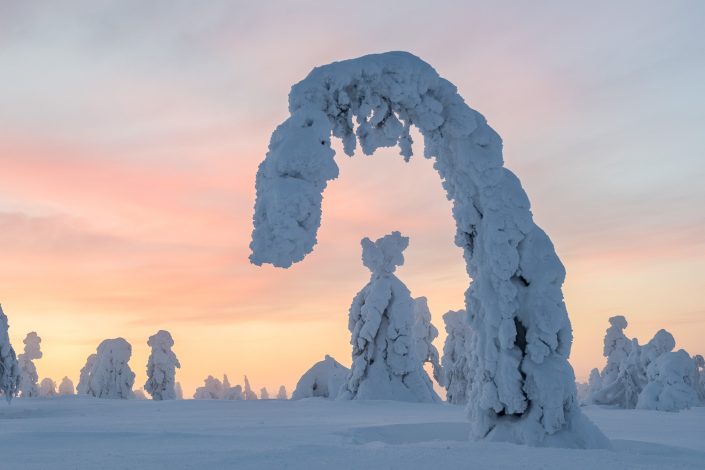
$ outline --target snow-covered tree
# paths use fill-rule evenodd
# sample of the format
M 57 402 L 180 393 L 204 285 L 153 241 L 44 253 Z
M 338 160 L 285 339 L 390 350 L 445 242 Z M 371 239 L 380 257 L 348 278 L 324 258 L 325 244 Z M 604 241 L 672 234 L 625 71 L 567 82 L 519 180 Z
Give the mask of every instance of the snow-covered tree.
M 8 333 L 9 327 L 8 319 L 0 304 L 0 392 L 9 403 L 19 390 L 20 380 L 20 371 L 16 355 L 10 341 Z
M 438 337 L 438 330 L 431 322 L 431 314 L 426 296 L 413 299 L 414 303 L 415 322 L 413 328 L 413 334 L 416 339 L 417 349 L 417 355 L 425 363 L 431 364 L 435 381 L 440 385 L 444 384 L 443 370 L 440 361 L 439 353 L 432 341 Z
M 18 355 L 18 362 L 21 374 L 19 392 L 21 397 L 28 398 L 40 396 L 39 392 L 38 375 L 36 367 L 33 360 L 42 358 L 41 346 L 40 348 L 41 339 L 36 332 L 29 332 L 24 340 L 24 352 Z
M 132 387 L 135 379 L 135 374 L 131 370 L 128 363 L 131 356 L 131 346 L 124 338 L 106 339 L 98 346 L 96 359 L 88 378 L 87 394 L 100 398 L 121 399 L 128 399 L 133 397 Z
M 180 368 L 180 364 L 175 354 L 172 350 L 174 342 L 170 333 L 164 330 L 160 330 L 149 338 L 147 343 L 151 348 L 151 353 L 148 360 L 147 367 L 147 380 L 144 386 L 144 390 L 151 395 L 153 400 L 172 400 L 176 398 L 175 385 L 175 380 L 176 368 Z
M 184 395 L 183 394 L 183 390 L 181 385 L 180 382 L 176 382 L 175 385 L 175 391 L 176 399 L 181 400 L 183 400 Z
M 251 387 L 248 379 L 247 376 L 244 376 L 244 390 L 243 392 L 245 401 L 246 400 L 256 400 L 258 399 L 257 394 L 253 391 Z
M 75 393 L 73 382 L 66 375 L 60 383 L 58 389 L 58 395 L 74 395 Z
M 260 391 L 260 399 L 265 400 L 271 399 L 270 398 L 269 393 L 266 387 L 262 387 Z
M 608 447 L 610 442 L 582 415 L 576 399 L 575 377 L 568 360 L 572 343 L 572 332 L 562 294 L 565 271 L 548 236 L 533 222 L 529 201 L 517 177 L 503 166 L 501 139 L 480 114 L 467 106 L 452 83 L 440 77 L 430 65 L 405 52 L 388 52 L 316 67 L 305 79 L 293 87 L 289 96 L 289 116 L 273 133 L 268 152 L 257 173 L 251 261 L 256 264 L 268 263 L 285 268 L 301 260 L 313 250 L 321 220 L 322 194 L 328 183 L 339 176 L 330 137 L 341 138 L 345 154 L 353 155 L 358 141 L 364 154 L 372 154 L 379 148 L 398 145 L 405 161 L 412 156 L 410 126 L 415 126 L 424 138 L 424 156 L 432 159 L 452 206 L 456 227 L 455 243 L 462 247 L 471 284 L 464 297 L 470 325 L 477 336 L 471 351 L 476 373 L 469 392 L 469 410 L 473 437 L 549 446 Z M 355 395 L 360 377 L 354 374 L 347 395 Z
M 368 237 L 362 240 L 362 262 L 372 273 L 370 281 L 355 297 L 350 308 L 348 323 L 353 347 L 351 372 L 339 395 L 340 399 L 380 399 L 425 402 L 441 401 L 423 367 L 425 357 L 419 357 L 418 339 L 414 334 L 414 328 L 417 318 L 414 301 L 408 289 L 393 273 L 404 261 L 403 252 L 408 245 L 409 239 L 398 232 L 393 232 L 373 242 Z
M 597 368 L 593 368 L 590 373 L 587 386 L 585 402 L 588 403 L 593 403 L 595 394 L 599 392 L 602 388 L 602 377 L 599 370 Z
M 198 387 L 195 392 L 193 398 L 199 400 L 219 400 L 223 398 L 224 394 L 224 390 L 222 382 L 218 379 L 210 375 L 204 380 L 204 384 L 202 387 Z
M 138 400 L 146 400 L 148 399 L 146 395 L 144 390 L 140 389 L 138 389 L 133 391 L 133 395 L 132 398 Z
M 276 398 L 278 400 L 286 400 L 288 399 L 288 395 L 286 389 L 284 385 L 281 385 L 279 388 Z
M 681 349 L 675 352 L 667 352 L 661 355 L 648 365 L 647 372 L 648 382 L 639 396 L 636 407 L 642 409 L 649 409 L 674 412 L 698 405 L 700 401 L 694 385 L 696 374 L 694 362 L 687 352 Z
M 91 372 L 94 366 L 97 359 L 97 354 L 92 354 L 88 356 L 86 363 L 80 372 L 79 382 L 76 389 L 77 394 L 81 395 L 88 394 L 89 386 L 89 380 Z
M 616 382 L 622 363 L 626 360 L 633 348 L 632 341 L 624 334 L 624 330 L 628 326 L 628 322 L 624 316 L 614 316 L 609 319 L 610 326 L 606 331 L 604 341 L 603 354 L 607 359 L 607 363 L 601 374 L 603 383 L 607 385 Z
M 696 375 L 695 387 L 701 402 L 701 403 L 705 404 L 705 358 L 701 355 L 695 355 L 693 359 Z
M 294 390 L 291 397 L 292 400 L 297 400 L 305 398 L 318 397 L 333 399 L 337 398 L 350 370 L 342 365 L 329 355 L 326 355 L 324 360 L 317 362 L 300 377 Z
M 466 404 L 468 399 L 469 385 L 474 373 L 471 369 L 470 358 L 472 331 L 467 321 L 467 314 L 465 310 L 449 311 L 443 315 L 447 336 L 444 345 L 442 362 L 445 379 L 443 384 L 446 390 L 446 400 L 453 404 Z
M 38 389 L 39 395 L 37 396 L 44 397 L 53 397 L 57 395 L 56 384 L 51 378 L 44 378 L 40 383 Z
M 228 400 L 243 400 L 245 399 L 242 386 L 236 384 L 235 386 L 224 388 L 224 392 L 223 399 Z

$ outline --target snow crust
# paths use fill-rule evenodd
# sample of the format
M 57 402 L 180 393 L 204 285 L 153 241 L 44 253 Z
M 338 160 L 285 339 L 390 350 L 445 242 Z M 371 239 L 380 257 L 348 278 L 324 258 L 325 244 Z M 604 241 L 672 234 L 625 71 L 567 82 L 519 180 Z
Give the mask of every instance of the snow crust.
M 445 376 L 444 385 L 446 392 L 446 400 L 453 404 L 467 404 L 469 384 L 474 374 L 471 363 L 472 338 L 473 334 L 467 320 L 467 314 L 465 310 L 448 311 L 443 317 L 447 334 L 443 349 L 442 363 Z
M 147 344 L 151 347 L 151 351 L 147 365 L 147 380 L 144 386 L 144 390 L 151 395 L 153 400 L 171 400 L 176 399 L 175 380 L 176 368 L 180 368 L 180 364 L 175 354 L 172 350 L 174 341 L 170 333 L 164 330 L 160 330 L 149 338 Z
M 39 396 L 38 374 L 33 360 L 42 358 L 41 346 L 41 339 L 36 332 L 29 332 L 24 340 L 24 352 L 18 356 L 18 362 L 21 376 L 20 381 L 19 392 L 20 396 L 28 398 Z
M 294 390 L 291 397 L 292 400 L 299 400 L 304 398 L 319 397 L 333 399 L 337 398 L 342 387 L 350 370 L 338 362 L 327 354 L 324 359 L 316 363 L 300 377 Z
M 4 396 L 8 403 L 11 402 L 12 398 L 17 394 L 20 384 L 20 370 L 15 351 L 12 346 L 8 335 L 9 325 L 8 319 L 0 304 L 0 394 Z
M 293 86 L 289 98 L 290 116 L 273 132 L 268 152 L 257 173 L 251 262 L 286 267 L 303 259 L 313 249 L 321 219 L 322 191 L 339 174 L 330 140 L 332 135 L 341 139 L 345 153 L 352 156 L 358 143 L 364 154 L 371 155 L 377 148 L 396 146 L 407 161 L 412 155 L 410 128 L 413 124 L 424 137 L 424 157 L 433 158 L 452 206 L 456 227 L 456 244 L 463 248 L 468 274 L 473 281 L 465 295 L 470 325 L 478 335 L 471 352 L 477 379 L 470 384 L 468 412 L 474 438 L 508 439 L 518 442 L 539 445 L 559 432 L 576 445 L 598 443 L 599 432 L 580 417 L 573 370 L 568 362 L 573 336 L 562 293 L 565 271 L 548 236 L 533 222 L 529 201 L 517 177 L 503 166 L 501 139 L 481 115 L 466 105 L 454 86 L 419 58 L 404 52 L 390 52 L 334 63 L 314 69 L 304 80 Z M 373 311 L 385 305 L 392 281 L 365 294 Z M 346 394 L 355 397 L 361 376 L 354 373 Z M 513 433 L 492 432 L 499 428 L 515 428 Z M 351 310 L 358 310 L 362 299 L 357 298 Z M 352 370 L 363 370 L 358 362 Z
M 133 397 L 133 387 L 135 376 L 128 364 L 132 351 L 131 345 L 123 338 L 105 339 L 98 347 L 93 365 L 88 374 L 86 393 L 98 398 L 119 399 L 129 399 Z

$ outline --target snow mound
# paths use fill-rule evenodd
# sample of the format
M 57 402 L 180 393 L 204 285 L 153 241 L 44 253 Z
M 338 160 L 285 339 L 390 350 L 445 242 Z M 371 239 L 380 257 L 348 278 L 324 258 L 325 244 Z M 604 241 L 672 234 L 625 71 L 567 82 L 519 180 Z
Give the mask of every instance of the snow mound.
M 292 400 L 297 400 L 305 398 L 320 397 L 334 399 L 336 398 L 350 370 L 339 363 L 327 354 L 323 360 L 315 364 L 301 376 L 291 397 Z M 283 399 L 286 399 L 286 393 L 284 389 Z

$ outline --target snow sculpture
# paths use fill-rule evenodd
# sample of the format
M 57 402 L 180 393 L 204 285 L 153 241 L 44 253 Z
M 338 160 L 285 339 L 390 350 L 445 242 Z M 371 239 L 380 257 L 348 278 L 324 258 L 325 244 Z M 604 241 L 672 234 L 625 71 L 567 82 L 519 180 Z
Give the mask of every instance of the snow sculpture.
M 609 445 L 605 438 L 580 412 L 576 398 L 575 376 L 568 360 L 572 342 L 572 333 L 561 289 L 566 273 L 547 235 L 532 220 L 529 201 L 517 177 L 503 166 L 501 139 L 481 115 L 466 105 L 454 86 L 419 58 L 405 52 L 391 52 L 335 63 L 314 69 L 307 78 L 293 87 L 289 97 L 290 117 L 273 132 L 268 154 L 257 172 L 251 262 L 286 267 L 303 259 L 313 248 L 321 218 L 322 193 L 328 182 L 339 175 L 330 141 L 332 135 L 342 139 L 345 154 L 353 155 L 358 140 L 364 153 L 370 155 L 378 148 L 398 145 L 406 161 L 412 156 L 410 128 L 414 124 L 424 138 L 426 158 L 433 158 L 452 206 L 457 229 L 456 244 L 463 248 L 468 272 L 473 281 L 466 293 L 466 307 L 477 338 L 470 355 L 477 364 L 477 379 L 470 385 L 469 410 L 474 437 L 543 445 L 602 447 Z
M 180 368 L 180 364 L 175 354 L 171 349 L 174 345 L 174 341 L 170 333 L 164 330 L 161 330 L 149 338 L 147 343 L 152 349 L 148 360 L 147 369 L 147 381 L 144 386 L 144 390 L 151 395 L 153 400 L 172 400 L 176 398 L 175 385 L 175 369 Z
M 426 297 L 414 298 L 415 323 L 413 327 L 413 334 L 416 339 L 417 345 L 417 355 L 425 363 L 429 363 L 432 367 L 434 380 L 440 385 L 444 383 L 443 370 L 440 361 L 439 354 L 437 349 L 432 342 L 438 335 L 438 330 L 431 322 L 431 314 Z
M 262 387 L 260 391 L 260 399 L 265 400 L 271 399 L 270 398 L 269 393 L 266 387 Z
M 56 383 L 50 378 L 44 378 L 39 385 L 38 392 L 40 397 L 53 397 L 57 395 L 56 387 Z
M 19 392 L 22 397 L 27 398 L 35 397 L 39 396 L 38 374 L 33 360 L 42 358 L 42 354 L 40 346 L 41 339 L 36 332 L 29 332 L 24 340 L 24 352 L 18 355 L 18 362 L 21 374 Z
M 285 386 L 283 385 L 281 385 L 278 391 L 276 398 L 278 400 L 287 400 L 288 398 L 287 392 Z
M 16 355 L 10 341 L 8 333 L 9 327 L 8 319 L 0 304 L 0 392 L 9 403 L 19 390 L 20 380 L 20 371 Z
M 246 400 L 257 400 L 258 398 L 255 392 L 252 390 L 248 379 L 247 376 L 244 376 L 244 389 L 243 393 L 245 401 Z
M 176 399 L 181 400 L 183 400 L 184 399 L 183 390 L 181 385 L 180 382 L 176 382 L 175 385 L 175 391 Z
M 73 382 L 66 376 L 65 376 L 59 385 L 58 392 L 59 395 L 74 395 L 75 393 Z
M 193 397 L 194 399 L 203 400 L 219 400 L 223 398 L 224 394 L 224 388 L 222 382 L 218 379 L 210 375 L 204 380 L 204 386 L 197 388 Z
M 676 352 L 668 352 L 663 354 L 648 366 L 647 373 L 649 381 L 639 396 L 636 408 L 673 412 L 699 405 L 699 399 L 694 385 L 694 381 L 696 376 L 695 365 L 689 354 L 682 349 Z
M 362 239 L 362 262 L 372 273 L 369 282 L 355 297 L 350 308 L 348 325 L 351 333 L 352 355 L 351 370 L 338 398 L 343 399 L 369 399 L 426 402 L 440 401 L 423 367 L 425 356 L 419 356 L 419 340 L 414 331 L 417 315 L 415 303 L 407 287 L 393 274 L 397 266 L 401 266 L 404 261 L 403 253 L 410 240 L 397 232 L 393 232 L 373 242 L 367 238 Z
M 88 356 L 86 363 L 80 372 L 79 382 L 77 386 L 76 392 L 81 395 L 88 394 L 88 385 L 91 372 L 95 364 L 97 358 L 97 354 L 92 354 Z
M 468 400 L 469 383 L 473 375 L 470 362 L 472 332 L 467 321 L 467 314 L 465 310 L 449 311 L 443 315 L 447 336 L 444 345 L 442 363 L 445 376 L 444 386 L 446 390 L 446 400 L 452 404 L 466 404 Z
M 87 385 L 87 394 L 98 398 L 117 399 L 128 399 L 133 397 L 132 387 L 134 383 L 135 377 L 128 364 L 132 352 L 130 344 L 122 338 L 106 339 L 98 346 L 96 359 L 89 373 Z
M 345 382 L 350 370 L 342 365 L 327 354 L 323 360 L 315 364 L 300 377 L 290 399 L 295 400 L 314 397 L 320 397 L 333 399 L 337 398 L 341 388 Z

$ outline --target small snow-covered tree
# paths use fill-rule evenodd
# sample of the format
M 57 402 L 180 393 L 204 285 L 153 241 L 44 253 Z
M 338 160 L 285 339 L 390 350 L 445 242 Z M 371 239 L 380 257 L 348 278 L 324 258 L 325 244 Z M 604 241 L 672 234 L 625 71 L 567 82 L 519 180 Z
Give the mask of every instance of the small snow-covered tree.
M 38 388 L 39 394 L 38 396 L 43 397 L 53 397 L 57 395 L 56 387 L 56 383 L 50 378 L 44 378 L 40 383 Z
M 628 322 L 624 316 L 614 316 L 609 319 L 610 326 L 605 332 L 603 354 L 607 359 L 607 363 L 601 374 L 604 384 L 610 384 L 616 381 L 619 374 L 621 364 L 626 360 L 632 350 L 632 341 L 623 333 L 624 329 L 628 326 Z
M 602 377 L 598 368 L 593 368 L 590 373 L 587 386 L 586 396 L 585 403 L 594 403 L 594 395 L 600 391 L 602 387 Z
M 131 356 L 131 346 L 123 337 L 115 339 L 106 339 L 98 346 L 96 359 L 92 369 L 89 374 L 87 393 L 98 398 L 123 399 L 128 399 L 133 397 L 132 387 L 136 376 L 131 370 L 128 363 Z
M 28 398 L 40 396 L 39 393 L 38 374 L 33 360 L 42 358 L 42 353 L 40 345 L 41 339 L 36 332 L 29 332 L 24 340 L 24 352 L 18 356 L 18 362 L 21 374 L 19 392 L 23 398 Z
M 316 363 L 301 376 L 292 394 L 291 399 L 296 400 L 305 398 L 318 397 L 333 399 L 337 398 L 350 370 L 342 365 L 329 355 L 325 355 L 325 359 Z M 283 385 L 279 392 L 282 393 Z
M 472 331 L 467 320 L 467 314 L 465 310 L 448 311 L 443 317 L 447 334 L 443 349 L 442 363 L 445 377 L 444 386 L 446 390 L 446 400 L 453 404 L 467 404 L 469 385 L 473 375 L 470 362 L 471 358 L 470 352 L 471 348 Z
M 76 389 L 77 394 L 81 395 L 88 394 L 89 387 L 89 383 L 90 375 L 97 359 L 97 354 L 92 354 L 87 357 L 86 363 L 80 372 L 79 382 Z
M 181 400 L 183 400 L 184 395 L 183 394 L 183 390 L 181 385 L 180 382 L 176 382 L 175 385 L 175 391 L 176 399 Z
M 265 400 L 271 399 L 270 398 L 269 393 L 266 387 L 262 387 L 260 391 L 260 399 Z
M 287 392 L 285 386 L 283 385 L 282 384 L 279 388 L 276 398 L 278 400 L 287 400 L 288 398 Z
M 8 333 L 9 327 L 8 319 L 0 304 L 0 392 L 9 403 L 18 391 L 20 383 L 20 371 L 16 354 L 11 344 Z
M 647 371 L 648 383 L 639 396 L 636 407 L 642 409 L 649 409 L 673 412 L 699 405 L 699 398 L 693 382 L 696 376 L 695 366 L 694 362 L 687 352 L 681 349 L 675 352 L 666 352 L 649 364 Z
M 431 314 L 426 296 L 413 299 L 414 303 L 415 322 L 413 327 L 413 331 L 417 346 L 417 355 L 425 363 L 429 363 L 432 367 L 434 380 L 440 385 L 444 384 L 443 369 L 440 362 L 439 352 L 433 343 L 434 339 L 438 337 L 438 331 L 431 321 Z
M 174 341 L 170 333 L 164 330 L 160 330 L 149 338 L 147 343 L 151 348 L 151 353 L 148 360 L 147 369 L 147 380 L 144 386 L 144 390 L 151 395 L 153 400 L 172 400 L 176 398 L 175 385 L 175 378 L 176 368 L 180 368 L 180 364 L 175 354 L 172 350 Z
M 253 391 L 251 387 L 248 379 L 247 376 L 244 376 L 244 390 L 243 392 L 245 401 L 246 400 L 256 400 L 258 399 L 257 394 Z
M 350 308 L 348 325 L 351 333 L 351 343 L 353 348 L 351 372 L 339 395 L 340 399 L 381 399 L 420 402 L 440 401 L 423 366 L 424 357 L 419 357 L 418 346 L 413 330 L 416 319 L 414 303 L 409 290 L 393 273 L 404 262 L 403 251 L 408 247 L 409 239 L 398 232 L 393 232 L 373 242 L 368 237 L 362 240 L 362 262 L 372 273 L 369 282 L 355 297 Z
M 245 398 L 243 393 L 243 389 L 241 385 L 236 385 L 223 390 L 224 394 L 223 399 L 228 400 L 244 400 Z
M 693 357 L 693 358 L 696 375 L 695 387 L 701 402 L 705 405 L 705 358 L 701 355 L 697 355 Z
M 146 400 L 148 399 L 144 391 L 145 390 L 139 389 L 133 391 L 133 395 L 132 398 L 138 400 Z
M 58 390 L 59 395 L 74 395 L 75 393 L 73 382 L 66 376 L 62 380 L 59 385 Z
M 218 379 L 210 375 L 204 380 L 204 384 L 202 387 L 198 387 L 196 390 L 193 398 L 199 400 L 218 400 L 222 399 L 224 394 L 224 390 L 222 382 Z

